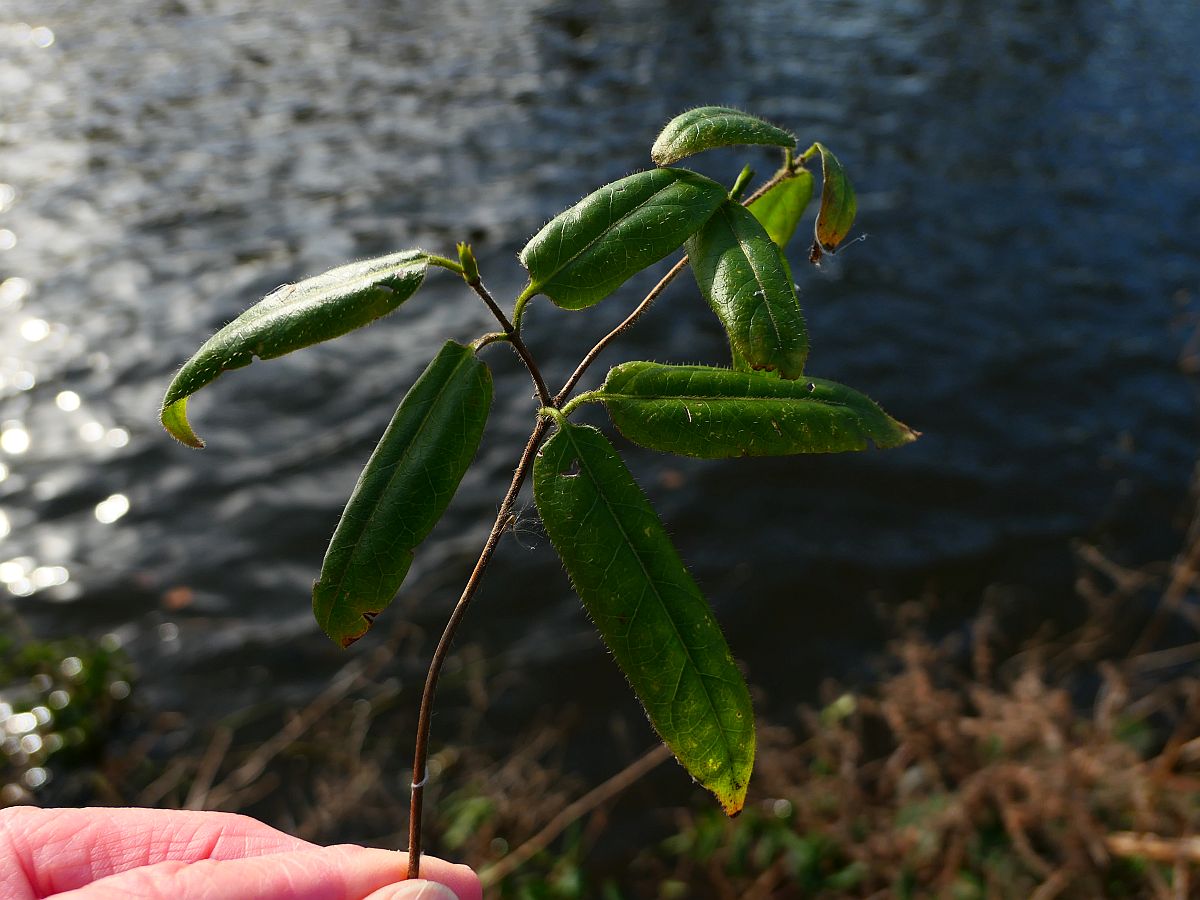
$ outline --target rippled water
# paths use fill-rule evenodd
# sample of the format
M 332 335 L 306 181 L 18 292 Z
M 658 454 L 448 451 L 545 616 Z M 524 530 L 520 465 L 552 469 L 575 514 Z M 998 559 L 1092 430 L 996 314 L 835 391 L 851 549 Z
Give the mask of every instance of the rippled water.
M 971 2 L 736 2 L 422 3 L 208 0 L 95 3 L 13 1 L 0 14 L 0 594 L 42 632 L 116 632 L 159 698 L 206 715 L 251 696 L 303 697 L 342 659 L 310 621 L 308 591 L 343 501 L 400 396 L 444 337 L 470 338 L 489 328 L 483 309 L 446 273 L 432 273 L 418 298 L 388 320 L 337 343 L 228 375 L 192 403 L 193 422 L 210 447 L 200 454 L 173 444 L 156 425 L 157 406 L 172 370 L 212 331 L 271 288 L 354 258 L 417 245 L 444 253 L 468 237 L 497 296 L 513 296 L 524 283 L 513 254 L 547 218 L 598 184 L 648 165 L 648 144 L 670 115 L 700 102 L 740 105 L 833 146 L 857 183 L 865 241 L 816 272 L 793 253 L 813 338 L 812 373 L 858 386 L 926 436 L 909 449 L 844 458 L 695 463 L 629 449 L 630 462 L 659 505 L 756 681 L 782 697 L 807 693 L 820 673 L 874 651 L 867 595 L 877 586 L 1042 577 L 1026 560 L 1063 554 L 1067 536 L 1098 530 L 1161 536 L 1195 458 L 1194 390 L 1176 362 L 1191 331 L 1200 262 L 1200 7 L 1191 0 Z M 504 666 L 568 666 L 621 690 L 529 512 L 501 553 L 466 634 Z M 396 614 L 433 629 L 442 619 L 482 538 L 525 433 L 532 405 L 527 380 L 499 346 L 492 351 L 499 398 L 480 459 L 434 539 L 421 550 Z M 727 354 L 717 323 L 685 278 L 611 356 L 720 363 Z M 529 314 L 529 339 L 557 383 L 592 340 L 626 311 L 651 274 L 589 315 L 565 314 L 540 301 Z M 695 165 L 730 179 L 743 158 L 720 153 Z M 396 663 L 407 678 L 424 668 L 417 658 Z M 764 174 L 772 157 L 747 153 Z

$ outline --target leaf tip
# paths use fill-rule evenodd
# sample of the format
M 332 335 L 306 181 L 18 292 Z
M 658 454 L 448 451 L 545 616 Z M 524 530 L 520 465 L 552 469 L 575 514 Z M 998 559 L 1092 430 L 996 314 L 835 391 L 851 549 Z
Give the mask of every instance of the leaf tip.
M 187 396 L 170 403 L 164 405 L 160 415 L 160 420 L 166 430 L 171 436 L 184 445 L 197 449 L 205 448 L 205 442 L 197 436 L 191 427 L 186 415 Z
M 314 618 L 325 635 L 342 649 L 347 649 L 363 637 L 373 626 L 374 622 L 386 604 L 376 604 L 353 611 L 342 609 L 339 615 L 339 605 L 349 601 L 351 597 L 322 576 L 312 584 Z
M 730 818 L 738 816 L 743 810 L 747 793 L 749 778 L 741 780 L 732 780 L 724 790 L 713 789 L 714 794 L 725 814 Z
M 877 442 L 878 449 L 887 449 L 899 447 L 915 442 L 923 433 L 897 420 L 892 419 L 891 423 L 893 427 L 893 438 L 884 443 Z
M 342 649 L 347 649 L 365 635 L 372 627 L 380 611 L 373 611 L 369 610 L 361 613 L 360 619 L 355 621 L 355 626 L 360 626 L 362 630 L 347 630 L 336 636 L 331 634 L 330 636 L 335 638 L 340 645 Z

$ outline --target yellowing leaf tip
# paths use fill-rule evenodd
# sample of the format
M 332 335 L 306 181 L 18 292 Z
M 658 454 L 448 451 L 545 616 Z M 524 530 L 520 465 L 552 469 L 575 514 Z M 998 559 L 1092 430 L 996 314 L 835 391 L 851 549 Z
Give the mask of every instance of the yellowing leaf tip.
M 168 433 L 179 442 L 195 449 L 201 449 L 205 447 L 205 442 L 197 436 L 191 427 L 186 415 L 187 398 L 185 397 L 163 407 L 160 417 L 161 422 Z
M 720 804 L 724 812 L 728 817 L 733 818 L 740 814 L 744 807 L 748 784 L 734 785 L 732 792 L 713 791 L 714 795 Z

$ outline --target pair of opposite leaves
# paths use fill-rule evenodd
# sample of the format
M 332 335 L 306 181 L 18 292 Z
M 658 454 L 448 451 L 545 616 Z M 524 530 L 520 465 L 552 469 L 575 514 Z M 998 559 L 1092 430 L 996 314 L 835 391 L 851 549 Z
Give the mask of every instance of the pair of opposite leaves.
M 522 299 L 542 292 L 563 308 L 582 309 L 606 297 L 628 278 L 687 242 L 697 281 L 729 333 L 736 370 L 631 362 L 615 368 L 591 399 L 604 401 L 615 424 L 630 440 L 655 449 L 706 457 L 840 451 L 903 444 L 915 436 L 862 395 L 834 383 L 800 378 L 808 348 L 805 324 L 782 253 L 812 195 L 812 176 L 801 168 L 760 199 L 750 213 L 715 182 L 687 170 L 659 168 L 608 184 L 550 222 L 520 253 L 531 279 Z M 572 581 L 659 733 L 697 780 L 713 791 L 729 813 L 741 808 L 753 758 L 754 732 L 748 693 L 706 603 L 672 547 L 656 515 L 607 440 L 597 431 L 562 421 L 534 465 L 535 500 Z M 314 611 L 322 628 L 344 647 L 362 635 L 399 589 L 417 547 L 443 513 L 478 448 L 492 398 L 491 373 L 470 347 L 448 341 L 406 396 L 362 474 L 337 528 L 314 590 Z M 185 444 L 203 446 L 186 421 L 186 398 L 223 372 L 341 335 L 392 311 L 418 290 L 430 260 L 417 250 L 341 267 L 275 292 L 215 335 L 182 367 L 163 400 L 163 424 Z M 654 159 L 662 165 L 711 147 L 752 143 L 795 147 L 792 135 L 757 119 L 725 108 L 706 107 L 683 114 L 665 128 L 654 147 Z M 854 195 L 835 158 L 818 144 L 825 175 L 816 242 L 831 252 L 853 222 Z

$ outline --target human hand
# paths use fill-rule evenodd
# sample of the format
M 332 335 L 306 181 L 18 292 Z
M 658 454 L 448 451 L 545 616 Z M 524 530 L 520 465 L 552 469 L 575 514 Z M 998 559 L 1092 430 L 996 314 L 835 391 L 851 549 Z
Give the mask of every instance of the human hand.
M 0 810 L 0 897 L 17 900 L 52 897 L 56 900 L 264 900 L 483 900 L 479 879 L 468 867 L 422 856 L 422 879 L 404 883 L 407 854 L 352 845 L 323 847 L 295 838 L 250 818 L 227 813 L 114 808 L 54 809 L 14 807 Z

